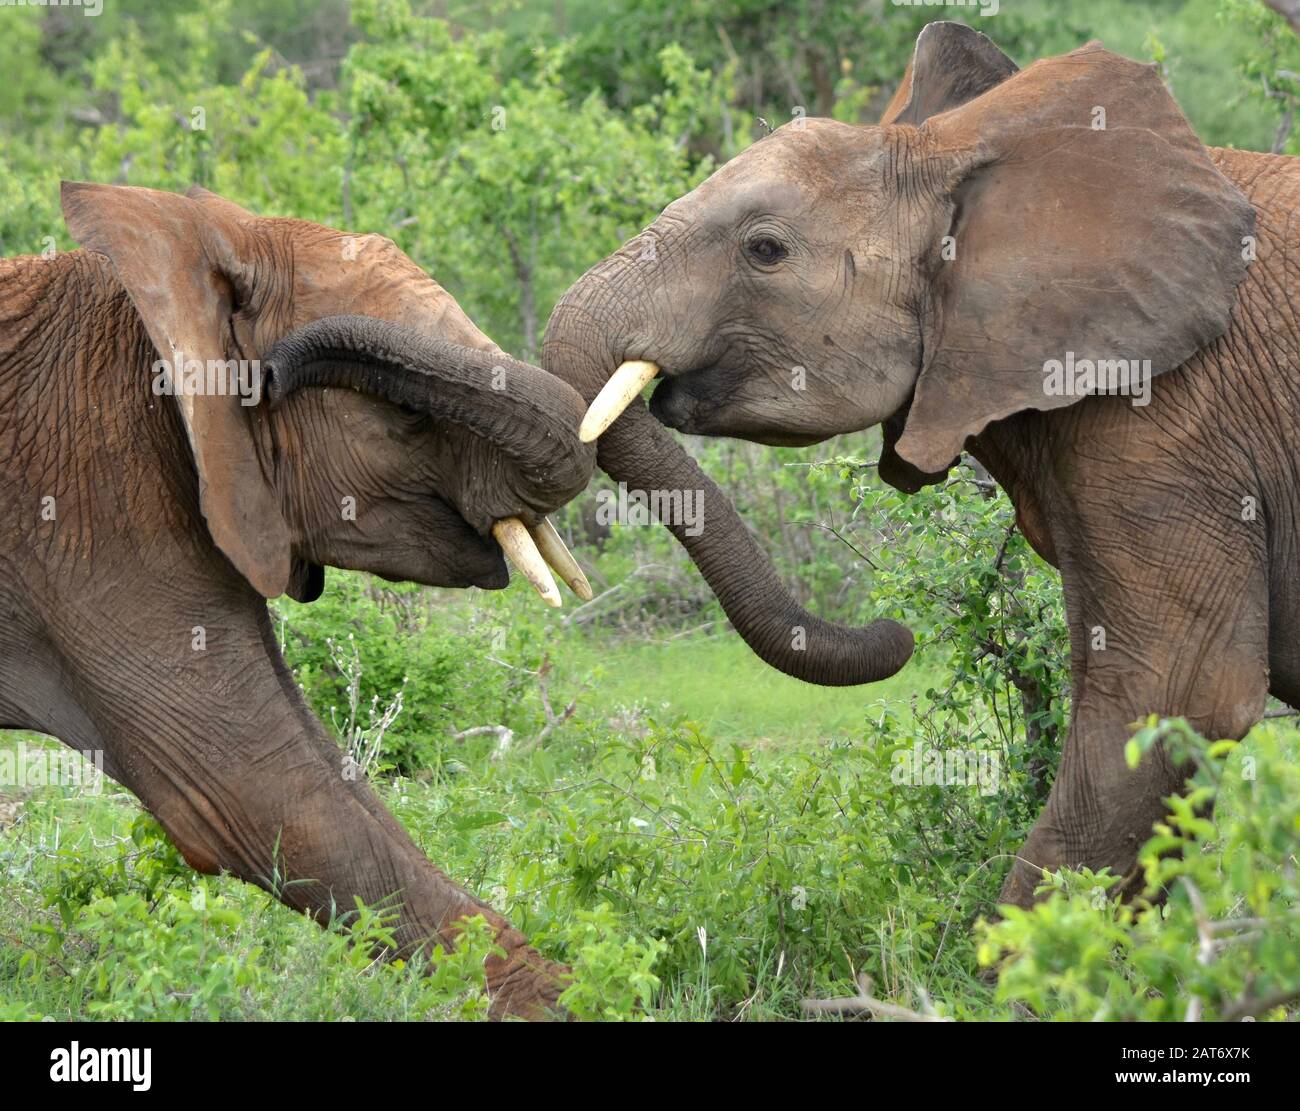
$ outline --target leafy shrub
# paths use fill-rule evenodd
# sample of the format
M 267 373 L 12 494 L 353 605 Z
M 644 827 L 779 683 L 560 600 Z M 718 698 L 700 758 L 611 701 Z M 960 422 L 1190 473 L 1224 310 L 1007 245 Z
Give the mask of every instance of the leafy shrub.
M 64 925 L 69 925 L 85 907 L 96 901 L 124 896 L 138 896 L 150 903 L 157 903 L 176 885 L 188 882 L 195 875 L 155 819 L 141 811 L 131 824 L 128 843 L 134 849 L 112 856 L 90 855 L 71 847 L 59 847 L 54 854 L 54 879 L 45 889 L 45 906 L 56 908 Z
M 606 902 L 590 910 L 579 909 L 572 924 L 565 930 L 565 940 L 574 953 L 573 982 L 560 997 L 559 1003 L 577 1019 L 623 1020 L 653 1008 L 660 982 L 652 969 L 666 945 L 661 941 L 642 942 L 622 936 L 621 924 Z
M 466 726 L 521 718 L 509 694 L 510 681 L 504 668 L 490 659 L 498 648 L 504 655 L 509 643 L 502 624 L 486 622 L 477 628 L 466 626 L 464 611 L 436 604 L 436 596 L 411 585 L 377 585 L 363 575 L 330 570 L 325 594 L 310 606 L 279 600 L 276 609 L 285 656 L 310 705 L 324 722 L 346 720 L 352 695 L 350 677 L 337 661 L 330 642 L 350 642 L 357 647 L 359 679 L 356 696 L 362 711 L 388 706 L 398 691 L 402 696 L 402 711 L 387 730 L 380 759 L 380 767 L 408 774 L 438 767 L 449 733 Z
M 471 781 L 457 781 L 433 811 L 413 786 L 394 785 L 393 809 L 441 862 L 455 862 L 536 941 L 606 987 L 579 986 L 569 998 L 608 1012 L 610 969 L 619 973 L 614 1009 L 624 1013 L 630 997 L 642 998 L 650 970 L 662 979 L 665 993 L 689 992 L 705 1010 L 731 1007 L 753 994 L 760 979 L 774 978 L 764 989 L 809 994 L 867 968 L 889 980 L 900 956 L 893 927 L 882 929 L 884 907 L 907 944 L 904 962 L 931 960 L 946 947 L 951 957 L 962 917 L 990 904 L 997 877 L 983 872 L 974 883 L 954 863 L 926 859 L 916 844 L 898 851 L 887 837 L 891 784 L 879 778 L 880 760 L 863 744 L 762 752 L 716 743 L 688 724 L 652 722 L 643 738 L 592 731 L 585 741 L 499 765 Z M 650 939 L 657 951 L 654 963 L 639 964 L 647 948 L 608 952 L 609 915 L 616 916 L 625 937 Z M 922 893 L 898 883 L 901 863 L 934 891 Z M 458 829 L 457 815 L 482 814 L 482 821 Z
M 87 905 L 78 917 L 77 926 L 97 947 L 87 1011 L 98 1018 L 133 1020 L 215 1018 L 237 1001 L 242 989 L 256 989 L 263 973 L 257 947 L 240 950 L 230 945 L 243 923 L 243 915 L 219 896 L 210 899 L 201 881 L 191 896 L 169 892 L 153 906 L 137 893 L 103 897 Z
M 979 958 L 999 968 L 998 1000 L 1022 1002 L 1043 1016 L 1071 1020 L 1150 1020 L 1282 1018 L 1300 996 L 1300 887 L 1295 864 L 1300 851 L 1300 770 L 1295 762 L 1295 733 L 1288 744 L 1274 728 L 1256 729 L 1246 747 L 1232 742 L 1206 743 L 1183 722 L 1151 720 L 1130 743 L 1130 763 L 1159 743 L 1195 766 L 1188 795 L 1169 799 L 1170 813 L 1140 854 L 1146 882 L 1144 895 L 1131 903 L 1115 903 L 1104 896 L 1116 877 L 1064 871 L 1045 876 L 1047 899 L 1030 910 L 1003 907 L 1004 921 L 985 927 Z M 1218 820 L 1211 821 L 1206 811 L 1217 801 Z

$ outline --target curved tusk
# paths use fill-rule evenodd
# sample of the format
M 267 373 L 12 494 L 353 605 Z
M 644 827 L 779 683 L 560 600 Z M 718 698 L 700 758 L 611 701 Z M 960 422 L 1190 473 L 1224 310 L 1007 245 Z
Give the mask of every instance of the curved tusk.
M 519 519 L 511 517 L 497 521 L 492 527 L 491 532 L 513 565 L 533 586 L 548 605 L 559 608 L 563 604 L 557 587 L 542 556 L 527 529 Z
M 659 366 L 652 362 L 634 360 L 623 362 L 604 385 L 590 406 L 580 426 L 579 437 L 582 442 L 588 443 L 597 439 L 623 412 L 640 394 L 643 389 L 659 372 Z
M 578 562 L 567 548 L 555 527 L 548 519 L 544 519 L 537 527 L 529 531 L 546 563 L 559 575 L 583 602 L 591 601 L 594 596 L 590 585 Z

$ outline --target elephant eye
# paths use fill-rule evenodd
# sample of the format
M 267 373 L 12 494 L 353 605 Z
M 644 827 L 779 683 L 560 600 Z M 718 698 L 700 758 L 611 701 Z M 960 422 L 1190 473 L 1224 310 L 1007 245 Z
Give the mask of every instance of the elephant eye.
M 763 265 L 772 265 L 781 261 L 787 257 L 788 252 L 785 246 L 775 239 L 768 236 L 761 236 L 750 240 L 746 245 L 746 250 L 753 259 Z

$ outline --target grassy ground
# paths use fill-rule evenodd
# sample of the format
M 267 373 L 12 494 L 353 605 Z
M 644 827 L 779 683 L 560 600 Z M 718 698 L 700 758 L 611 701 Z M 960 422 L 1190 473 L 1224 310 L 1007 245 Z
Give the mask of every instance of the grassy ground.
M 783 675 L 762 663 L 737 636 L 729 634 L 711 637 L 699 636 L 651 643 L 633 642 L 602 644 L 576 637 L 568 647 L 567 661 L 573 674 L 589 674 L 602 699 L 611 705 L 641 705 L 664 716 L 685 716 L 718 740 L 746 742 L 832 740 L 861 736 L 866 716 L 883 701 L 903 702 L 937 680 L 937 673 L 922 660 L 914 660 L 900 674 L 869 688 L 818 688 Z
M 493 760 L 491 738 L 451 747 L 432 778 L 381 782 L 382 798 L 432 859 L 505 912 L 547 953 L 574 966 L 580 989 L 572 1008 L 583 1017 L 629 1016 L 645 1001 L 657 1018 L 798 1018 L 800 999 L 848 994 L 864 972 L 876 995 L 910 1008 L 932 1005 L 957 1018 L 1008 1019 L 1029 1014 L 1014 1002 L 999 1002 L 978 968 L 976 919 L 992 912 L 1002 872 L 1030 817 L 1012 783 L 996 798 L 945 788 L 901 789 L 891 782 L 889 743 L 866 741 L 863 692 L 818 690 L 773 675 L 732 638 L 609 647 L 567 639 L 559 682 L 590 683 L 582 712 L 540 748 Z M 434 978 L 370 960 L 339 930 L 321 931 L 247 884 L 192 874 L 130 796 L 108 783 L 102 796 L 67 787 L 0 791 L 0 1017 L 404 1020 L 479 1016 L 483 1001 L 472 989 L 483 952 L 471 946 Z M 921 665 L 869 693 L 890 699 L 907 744 L 908 699 L 933 679 Z M 50 743 L 30 735 L 0 734 L 0 753 Z M 382 923 L 351 921 L 370 939 L 382 939 Z M 661 984 L 637 993 L 651 967 Z M 1243 797 L 1228 797 L 1224 811 L 1243 808 Z
M 820 769 L 858 746 L 853 759 L 875 759 L 860 746 L 867 715 L 888 698 L 904 713 L 907 697 L 931 680 L 922 664 L 869 691 L 817 689 L 768 670 L 735 636 L 698 636 L 662 643 L 598 643 L 570 634 L 555 648 L 557 695 L 581 692 L 582 712 L 540 752 L 502 762 L 491 760 L 491 738 L 458 746 L 430 783 L 406 779 L 380 784 L 385 800 L 436 862 L 509 913 L 549 952 L 571 959 L 583 944 L 626 934 L 640 944 L 657 932 L 673 949 L 659 1004 L 660 1017 L 766 1017 L 796 1014 L 800 994 L 853 972 L 808 960 L 795 978 L 787 957 L 761 939 L 772 907 L 790 900 L 786 887 L 831 895 L 841 881 L 832 874 L 737 882 L 737 872 L 753 874 L 753 844 L 736 834 L 737 823 L 755 839 L 790 842 L 772 855 L 780 867 L 807 872 L 822 854 L 830 796 L 812 804 L 818 819 L 798 813 L 819 795 Z M 207 975 L 220 985 L 210 1013 L 224 1018 L 429 1018 L 455 1014 L 464 1001 L 454 990 L 427 991 L 418 976 L 354 968 L 340 937 L 323 933 L 249 886 L 227 878 L 201 880 L 184 867 L 128 794 L 108 782 L 101 796 L 74 788 L 0 788 L 0 1014 L 147 1018 L 176 1016 L 175 1000 L 200 1009 L 190 990 Z M 917 913 L 933 929 L 943 906 L 902 908 L 882 924 L 868 923 L 864 905 L 879 897 L 860 893 L 862 943 L 878 970 L 899 991 L 918 981 L 910 935 Z M 203 973 L 184 943 L 186 922 L 146 922 L 131 910 L 133 892 L 155 908 L 198 891 L 232 920 L 203 926 L 202 950 L 225 954 L 226 963 Z M 657 854 L 656 836 L 670 846 L 662 894 L 633 906 L 624 882 Z M 693 823 L 728 848 L 695 856 L 679 847 L 671 806 L 690 813 Z M 961 993 L 988 1000 L 965 942 L 951 946 L 942 967 L 965 984 Z M 115 948 L 135 951 L 138 963 L 120 983 L 102 981 L 104 952 Z M 582 923 L 577 907 L 599 907 L 607 898 L 619 909 L 618 925 Z M 32 734 L 0 733 L 0 752 L 60 745 Z M 145 969 L 158 978 L 154 993 L 143 997 L 133 987 Z M 108 898 L 109 910 L 87 921 L 84 906 Z M 864 851 L 865 841 L 842 846 L 849 855 Z M 752 760 L 749 778 L 736 778 L 745 760 Z M 760 908 L 759 918 L 746 922 L 749 904 Z M 598 770 L 609 786 L 589 785 Z M 689 883 L 689 902 L 673 892 Z M 729 981 L 753 983 L 743 994 Z M 598 984 L 609 970 L 588 971 Z M 740 902 L 730 923 L 727 902 Z

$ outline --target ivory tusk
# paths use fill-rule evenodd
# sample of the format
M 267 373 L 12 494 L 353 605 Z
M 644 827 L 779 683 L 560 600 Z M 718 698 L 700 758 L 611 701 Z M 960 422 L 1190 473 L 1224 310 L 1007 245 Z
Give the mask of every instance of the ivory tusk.
M 594 595 L 588 580 L 575 558 L 567 548 L 558 532 L 549 520 L 544 519 L 537 527 L 529 531 L 546 563 L 559 575 L 583 602 L 591 601 Z
M 602 388 L 590 406 L 580 426 L 579 437 L 582 442 L 588 443 L 597 439 L 623 412 L 640 394 L 643 389 L 658 374 L 659 366 L 652 362 L 633 360 L 624 362 L 620 365 Z
M 542 556 L 527 529 L 519 519 L 511 517 L 497 521 L 492 527 L 491 532 L 512 564 L 532 585 L 547 604 L 554 607 L 560 607 L 562 602 L 557 586 Z

